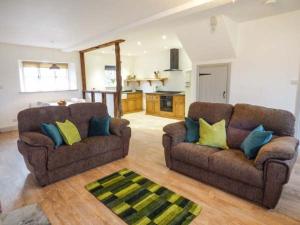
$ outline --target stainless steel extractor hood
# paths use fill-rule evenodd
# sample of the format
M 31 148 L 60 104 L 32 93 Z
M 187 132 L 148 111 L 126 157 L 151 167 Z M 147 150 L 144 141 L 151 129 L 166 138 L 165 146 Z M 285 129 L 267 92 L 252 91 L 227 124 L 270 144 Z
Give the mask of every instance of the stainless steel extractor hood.
M 182 71 L 179 68 L 179 49 L 172 48 L 174 49 L 170 49 L 170 68 L 163 71 Z

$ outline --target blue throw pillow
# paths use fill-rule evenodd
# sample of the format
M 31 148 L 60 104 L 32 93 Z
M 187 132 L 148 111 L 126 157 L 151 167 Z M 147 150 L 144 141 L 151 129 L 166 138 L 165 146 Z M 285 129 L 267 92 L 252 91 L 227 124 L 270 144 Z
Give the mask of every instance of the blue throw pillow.
M 110 120 L 110 116 L 106 116 L 104 117 L 92 117 L 90 120 L 89 125 L 89 129 L 88 136 L 108 136 L 110 135 L 109 128 Z
M 199 141 L 199 122 L 194 120 L 190 118 L 185 118 L 185 125 L 187 130 L 186 134 L 185 141 L 190 143 L 194 143 Z
M 64 143 L 63 139 L 57 127 L 53 124 L 42 123 L 41 125 L 41 129 L 43 133 L 53 140 L 54 143 L 56 148 L 60 146 Z
M 257 156 L 258 152 L 261 147 L 269 142 L 272 138 L 273 131 L 265 131 L 264 127 L 261 125 L 260 125 L 251 132 L 250 133 L 245 139 L 241 145 L 241 148 L 248 159 L 253 159 Z

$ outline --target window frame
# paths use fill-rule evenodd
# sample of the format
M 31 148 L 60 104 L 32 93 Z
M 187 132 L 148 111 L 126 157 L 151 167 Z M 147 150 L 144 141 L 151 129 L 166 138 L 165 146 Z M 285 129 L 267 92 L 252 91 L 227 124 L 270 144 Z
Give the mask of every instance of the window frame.
M 25 93 L 23 94 L 30 93 L 38 93 L 57 92 L 61 92 L 78 91 L 78 80 L 76 72 L 76 65 L 75 63 L 65 62 L 59 62 L 40 60 L 18 60 L 19 74 L 19 93 Z M 67 70 L 68 84 L 69 88 L 68 89 L 58 90 L 44 90 L 46 91 L 40 90 L 36 91 L 30 90 L 26 90 L 25 84 L 24 69 L 23 63 L 25 62 L 29 62 L 38 63 L 44 64 L 42 63 L 51 64 L 67 64 Z M 73 68 L 74 72 L 73 70 L 75 81 L 75 86 L 73 89 L 71 86 L 71 73 L 70 68 Z

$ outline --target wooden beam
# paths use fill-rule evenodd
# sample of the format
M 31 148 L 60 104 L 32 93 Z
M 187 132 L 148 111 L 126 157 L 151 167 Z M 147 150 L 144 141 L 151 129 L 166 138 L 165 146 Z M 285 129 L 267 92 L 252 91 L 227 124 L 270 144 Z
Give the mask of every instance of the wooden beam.
M 82 93 L 84 100 L 86 97 L 86 92 L 85 94 L 86 88 L 86 77 L 85 64 L 84 53 L 82 52 L 80 52 L 80 57 L 81 73 L 82 85 L 82 89 L 83 93 Z
M 115 92 L 113 96 L 114 100 L 114 117 L 117 118 L 118 118 L 118 114 L 117 110 L 118 106 L 118 94 L 116 93 Z
M 102 93 L 102 103 L 106 105 L 107 104 L 106 93 Z
M 91 92 L 91 102 L 95 103 L 95 92 Z
M 121 39 L 117 39 L 119 40 L 116 40 L 106 43 L 93 47 L 80 51 L 84 53 L 88 52 L 93 51 L 98 49 L 107 47 L 117 44 L 124 42 L 126 40 Z
M 115 48 L 116 66 L 116 101 L 117 99 L 116 106 L 114 110 L 116 111 L 116 116 L 117 118 L 121 118 L 122 114 L 121 94 L 122 90 L 122 84 L 121 69 L 121 65 L 120 48 L 119 43 L 115 43 Z

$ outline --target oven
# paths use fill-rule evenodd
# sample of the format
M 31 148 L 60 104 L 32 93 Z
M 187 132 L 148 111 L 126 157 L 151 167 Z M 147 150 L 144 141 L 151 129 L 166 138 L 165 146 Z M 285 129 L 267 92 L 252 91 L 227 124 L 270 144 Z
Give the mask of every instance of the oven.
M 167 96 L 161 95 L 160 98 L 160 111 L 169 112 L 173 112 L 173 96 Z

